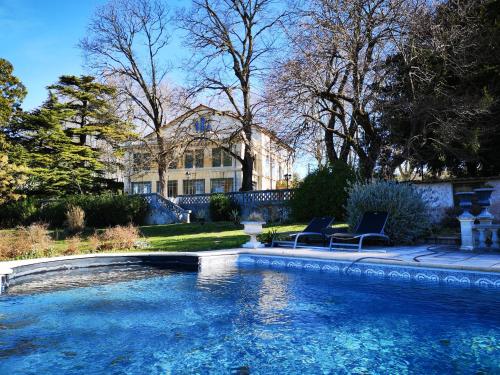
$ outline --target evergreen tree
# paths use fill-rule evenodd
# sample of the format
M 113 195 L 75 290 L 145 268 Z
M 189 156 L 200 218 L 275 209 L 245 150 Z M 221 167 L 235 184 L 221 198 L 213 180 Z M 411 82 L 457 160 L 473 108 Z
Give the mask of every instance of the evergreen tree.
M 67 112 L 51 108 L 55 98 L 52 94 L 49 100 L 43 107 L 30 113 L 25 113 L 18 116 L 12 121 L 9 132 L 11 141 L 23 146 L 22 149 L 17 149 L 16 157 L 30 167 L 31 173 L 28 184 L 28 190 L 31 195 L 50 196 L 98 191 L 102 186 L 98 183 L 105 167 L 98 159 L 98 153 L 91 148 L 73 141 L 72 136 L 65 131 L 64 125 L 67 118 Z
M 131 126 L 120 119 L 116 114 L 112 105 L 115 92 L 114 88 L 97 82 L 92 76 L 61 76 L 57 84 L 49 86 L 49 98 L 42 107 L 29 113 L 20 113 L 11 120 L 5 131 L 11 144 L 17 144 L 17 148 L 11 150 L 11 155 L 31 168 L 31 174 L 27 186 L 30 195 L 49 196 L 96 192 L 112 189 L 117 186 L 110 180 L 105 177 L 106 173 L 117 166 L 116 157 L 110 157 L 109 153 L 116 153 L 119 149 L 119 144 L 131 136 Z
M 383 114 L 382 121 L 388 130 L 387 138 L 392 154 L 386 161 L 386 167 L 392 162 L 396 165 L 405 159 L 414 167 L 436 175 L 445 171 L 454 176 L 497 175 L 500 171 L 500 159 L 497 148 L 500 137 L 500 126 L 498 120 L 500 113 L 500 0 L 467 0 L 462 2 L 448 1 L 442 3 L 434 11 L 420 18 L 407 40 L 406 51 L 391 57 L 388 62 L 391 70 L 386 88 L 386 95 L 382 101 Z
M 55 109 L 65 113 L 65 120 L 66 133 L 77 143 L 81 146 L 89 145 L 94 140 L 103 141 L 111 145 L 116 146 L 131 136 L 131 125 L 122 121 L 115 113 L 113 106 L 116 91 L 114 87 L 97 82 L 93 76 L 82 76 L 62 75 L 57 83 L 47 87 L 57 100 L 48 103 Z
M 13 75 L 13 67 L 11 63 L 4 59 L 0 58 L 0 204 L 17 199 L 21 197 L 20 191 L 27 178 L 28 169 L 10 156 L 9 153 L 16 149 L 20 148 L 8 142 L 5 133 L 12 118 L 12 116 L 21 111 L 20 107 L 23 100 L 27 93 L 26 89 L 19 79 Z

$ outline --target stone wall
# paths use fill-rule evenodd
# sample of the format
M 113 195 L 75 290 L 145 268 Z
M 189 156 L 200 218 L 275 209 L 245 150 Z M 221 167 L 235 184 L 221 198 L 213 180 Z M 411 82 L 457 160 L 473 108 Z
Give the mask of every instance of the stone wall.
M 421 182 L 415 183 L 415 187 L 422 192 L 423 197 L 428 203 L 431 208 L 431 214 L 434 222 L 439 222 L 443 217 L 447 209 L 454 207 L 455 203 L 454 195 L 456 192 L 471 191 L 475 188 L 481 187 L 487 184 L 495 188 L 491 198 L 491 206 L 489 210 L 495 217 L 495 220 L 500 221 L 500 178 L 477 178 L 457 179 L 442 181 Z

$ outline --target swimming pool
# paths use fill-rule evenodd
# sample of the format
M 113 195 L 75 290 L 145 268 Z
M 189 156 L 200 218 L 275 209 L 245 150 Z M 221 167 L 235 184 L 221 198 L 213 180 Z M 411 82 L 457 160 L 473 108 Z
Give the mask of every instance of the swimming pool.
M 55 273 L 53 277 L 33 278 L 28 283 L 10 288 L 7 294 L 0 297 L 0 374 L 18 374 L 134 374 L 221 373 L 250 374 L 287 373 L 393 374 L 498 373 L 500 368 L 500 293 L 496 290 L 433 287 L 416 283 L 389 283 L 385 280 L 289 269 L 279 270 L 242 266 L 215 275 L 201 272 L 162 270 L 149 267 L 129 267 L 126 271 L 113 269 Z

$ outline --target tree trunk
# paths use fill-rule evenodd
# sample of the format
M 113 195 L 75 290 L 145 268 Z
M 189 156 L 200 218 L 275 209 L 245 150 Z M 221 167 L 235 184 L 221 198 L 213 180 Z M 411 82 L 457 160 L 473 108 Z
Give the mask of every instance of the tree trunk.
M 325 152 L 326 150 L 327 163 L 331 165 L 338 159 L 334 146 L 333 138 L 333 134 L 332 133 L 329 129 L 333 129 L 334 124 L 335 120 L 333 115 L 332 118 L 329 120 L 328 129 L 325 129 L 324 134 Z
M 159 180 L 159 189 L 157 193 L 167 198 L 167 165 L 165 155 L 165 148 L 164 141 L 160 133 L 156 134 L 158 149 L 158 160 L 157 160 Z
M 243 173 L 241 191 L 249 191 L 253 190 L 253 173 L 254 159 L 252 154 L 251 149 L 248 145 L 244 145 L 244 156 L 242 164 L 242 175 Z

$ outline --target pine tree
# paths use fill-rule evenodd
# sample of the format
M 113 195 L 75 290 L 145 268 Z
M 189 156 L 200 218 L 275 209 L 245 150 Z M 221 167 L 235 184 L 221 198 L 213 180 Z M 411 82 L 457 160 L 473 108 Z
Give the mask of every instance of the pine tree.
M 87 145 L 93 140 L 99 140 L 115 146 L 132 136 L 131 125 L 123 121 L 116 115 L 112 104 L 117 90 L 111 86 L 97 82 L 93 76 L 82 76 L 62 75 L 57 83 L 47 87 L 57 100 L 50 103 L 51 107 L 65 113 L 66 131 L 69 136 L 81 146 Z
M 23 100 L 27 93 L 26 89 L 19 79 L 13 75 L 13 67 L 11 63 L 4 59 L 0 58 L 0 204 L 13 200 L 19 199 L 22 195 L 20 191 L 27 179 L 28 169 L 12 158 L 9 154 L 15 149 L 20 149 L 8 142 L 5 134 L 13 115 L 21 111 L 20 107 Z
M 44 106 L 34 111 L 17 116 L 10 126 L 11 141 L 23 146 L 22 150 L 18 150 L 17 158 L 21 160 L 30 167 L 31 171 L 28 187 L 30 195 L 51 196 L 92 192 L 101 189 L 99 182 L 105 166 L 98 160 L 98 153 L 91 148 L 73 141 L 72 135 L 66 132 L 64 126 L 68 113 L 57 109 L 51 108 L 53 103 L 56 99 L 52 94 L 49 100 Z

